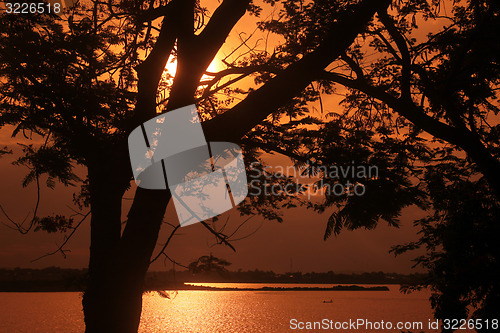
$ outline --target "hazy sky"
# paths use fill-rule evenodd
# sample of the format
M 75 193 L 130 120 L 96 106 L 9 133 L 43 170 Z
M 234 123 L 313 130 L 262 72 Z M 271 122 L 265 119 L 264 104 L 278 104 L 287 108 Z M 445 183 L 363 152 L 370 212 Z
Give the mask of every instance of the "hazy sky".
M 222 245 L 214 246 L 214 238 L 200 223 L 180 229 L 180 235 L 174 238 L 167 251 L 172 258 L 184 264 L 210 252 L 226 259 L 233 263 L 232 269 L 271 269 L 281 273 L 291 269 L 304 271 L 321 271 L 354 272 L 371 271 L 410 272 L 412 254 L 396 258 L 387 253 L 391 246 L 417 239 L 416 230 L 411 224 L 415 217 L 422 216 L 421 212 L 411 208 L 406 210 L 401 218 L 402 224 L 400 229 L 389 228 L 382 222 L 377 229 L 369 231 L 359 230 L 352 232 L 345 231 L 338 237 L 323 241 L 323 235 L 329 213 L 321 215 L 303 208 L 297 208 L 284 212 L 284 223 L 264 221 L 260 218 L 254 218 L 242 228 L 236 237 L 247 235 L 261 226 L 257 232 L 250 237 L 234 243 L 237 253 Z M 48 252 L 54 251 L 63 240 L 64 235 L 39 232 L 22 235 L 0 224 L 0 267 L 44 267 L 52 265 L 64 267 L 87 267 L 90 229 L 87 220 L 67 246 L 71 251 L 65 259 L 59 254 L 31 263 L 30 261 Z M 34 185 L 22 189 L 21 180 L 27 169 L 10 165 L 15 156 L 8 156 L 0 159 L 0 205 L 16 220 L 31 218 L 36 198 Z M 71 214 L 72 196 L 78 189 L 58 185 L 54 191 L 43 187 L 39 216 L 54 214 Z M 256 19 L 247 16 L 238 23 L 227 43 L 219 53 L 219 57 L 230 53 L 232 46 L 238 44 L 238 34 L 242 33 L 241 38 L 245 38 L 253 31 Z M 0 129 L 0 147 L 6 145 L 19 152 L 22 148 L 12 143 L 10 138 L 11 128 Z M 223 221 L 230 215 L 228 229 L 235 229 L 245 217 L 239 219 L 239 213 L 234 210 L 220 217 Z M 171 262 L 158 261 L 151 268 L 155 270 L 171 268 Z M 177 225 L 174 208 L 170 203 L 166 219 Z M 169 229 L 167 225 L 160 233 L 159 248 L 169 235 Z M 123 220 L 132 200 L 124 200 Z M 268 43 L 258 48 L 271 47 L 274 41 L 269 39 Z M 264 17 L 271 14 L 272 9 L 266 9 Z M 0 212 L 0 221 L 6 222 L 6 218 Z M 133 192 L 125 196 L 132 199 Z M 209 1 L 208 4 L 217 4 Z
M 391 246 L 416 239 L 416 231 L 411 224 L 413 218 L 422 214 L 413 209 L 406 210 L 402 218 L 402 225 L 400 229 L 390 228 L 383 223 L 373 231 L 360 230 L 352 232 L 345 231 L 337 238 L 333 237 L 325 242 L 322 238 L 329 214 L 320 215 L 303 207 L 284 211 L 284 223 L 264 221 L 258 216 L 243 226 L 235 237 L 245 236 L 261 226 L 257 233 L 245 239 L 234 242 L 237 253 L 222 245 L 214 245 L 214 238 L 200 223 L 180 229 L 179 235 L 175 236 L 166 253 L 174 259 L 185 264 L 198 257 L 211 252 L 228 260 L 233 263 L 232 268 L 274 270 L 278 272 L 288 271 L 292 265 L 294 270 L 307 271 L 324 271 L 351 272 L 374 271 L 409 272 L 412 264 L 409 259 L 416 255 L 407 255 L 397 258 L 387 253 Z M 31 264 L 31 260 L 56 249 L 63 239 L 63 234 L 48 234 L 44 232 L 32 232 L 27 235 L 22 235 L 0 224 L 0 267 L 44 267 L 53 265 L 64 267 L 83 267 L 87 266 L 90 230 L 89 221 L 85 221 L 67 247 L 71 251 L 65 260 L 59 253 Z M 7 156 L 0 159 L 0 203 L 9 214 L 18 221 L 29 215 L 31 219 L 36 197 L 34 184 L 22 189 L 21 180 L 26 172 L 26 168 L 10 165 L 15 156 Z M 71 214 L 71 210 L 66 206 L 72 206 L 72 195 L 77 189 L 58 185 L 54 191 L 43 187 L 39 216 L 44 216 L 52 214 Z M 233 210 L 220 217 L 224 221 L 230 215 L 228 230 L 234 230 L 244 218 L 239 218 L 239 212 Z M 160 260 L 151 267 L 155 270 L 170 269 L 172 263 Z M 0 142 L 2 146 L 9 142 L 9 129 L 2 129 L 0 133 Z M 167 211 L 167 220 L 177 225 L 174 208 L 171 204 Z M 159 248 L 169 235 L 170 226 L 165 226 L 162 230 L 159 242 Z M 124 200 L 124 217 L 131 201 Z M 134 193 L 129 193 L 124 197 L 132 198 Z M 20 147 L 10 145 L 15 150 L 20 151 Z M 5 216 L 0 216 L 1 221 L 6 222 Z

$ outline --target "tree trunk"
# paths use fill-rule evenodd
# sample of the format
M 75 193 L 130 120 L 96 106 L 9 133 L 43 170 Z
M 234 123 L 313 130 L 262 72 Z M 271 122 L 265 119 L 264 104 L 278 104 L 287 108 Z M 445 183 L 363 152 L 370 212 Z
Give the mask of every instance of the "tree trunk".
M 110 310 L 113 297 L 112 293 L 114 281 L 109 272 L 111 258 L 116 250 L 120 240 L 121 226 L 121 203 L 123 192 L 117 184 L 112 184 L 111 170 L 107 169 L 109 160 L 103 160 L 100 166 L 98 161 L 88 164 L 90 203 L 92 212 L 91 219 L 91 237 L 88 284 L 82 301 L 87 332 L 103 332 L 106 326 L 105 316 L 111 317 Z
M 157 239 L 163 216 L 171 194 L 167 191 L 158 191 L 137 189 L 134 202 L 128 216 L 127 225 L 120 238 L 121 228 L 121 201 L 129 179 L 124 175 L 117 174 L 117 164 L 101 159 L 98 166 L 89 163 L 89 176 L 92 214 L 91 223 L 91 240 L 88 285 L 82 301 L 85 319 L 86 332 L 118 332 L 122 333 L 137 332 L 139 326 L 142 304 L 142 297 L 144 280 Z
M 116 184 L 121 175 L 117 174 L 128 162 L 127 158 L 121 158 L 122 163 L 116 163 L 116 155 L 113 163 L 109 157 L 96 159 L 100 164 L 95 167 L 98 171 L 91 178 L 89 165 L 89 179 L 91 183 L 92 210 L 91 231 L 91 252 L 89 268 L 89 284 L 83 299 L 86 329 L 86 333 L 105 332 L 130 333 L 138 331 L 142 307 L 142 297 L 144 281 L 157 240 L 163 217 L 172 194 L 167 190 L 151 190 L 137 188 L 123 233 L 120 238 L 121 199 L 130 178 L 122 177 L 126 182 Z M 174 85 L 179 92 L 172 96 L 168 106 L 169 110 L 191 104 L 197 84 L 191 84 L 198 81 L 202 74 L 193 75 L 192 71 L 181 70 L 177 73 Z M 99 169 L 105 160 L 105 165 L 114 165 L 114 168 L 108 168 L 108 172 L 104 172 Z M 115 183 L 110 185 L 110 179 L 114 179 Z
M 467 153 L 471 161 L 475 163 L 478 168 L 479 172 L 481 172 L 485 178 L 494 195 L 500 200 L 500 161 L 488 150 L 486 146 L 482 144 L 480 140 L 470 134 L 468 139 L 466 139 L 464 145 L 460 147 Z
M 91 252 L 89 268 L 89 284 L 83 299 L 86 329 L 87 333 L 104 332 L 130 333 L 138 331 L 141 316 L 143 283 L 158 236 L 164 213 L 171 196 L 169 190 L 145 190 L 138 187 L 123 234 L 120 238 L 121 199 L 130 179 L 128 156 L 120 158 L 121 163 L 106 164 L 105 161 L 116 161 L 103 154 L 104 158 L 95 160 L 100 164 L 93 168 L 89 165 L 92 205 L 91 236 Z M 156 105 L 155 97 L 159 76 L 163 71 L 173 43 L 177 39 L 178 51 L 178 69 L 173 84 L 167 111 L 193 103 L 196 89 L 205 70 L 213 59 L 234 25 L 244 14 L 248 5 L 248 0 L 223 1 L 199 36 L 193 34 L 193 13 L 195 1 L 170 1 L 179 6 L 171 11 L 172 26 L 162 25 L 162 31 L 156 46 L 138 70 L 139 90 L 133 127 L 155 115 Z M 341 24 L 336 24 L 326 41 L 314 52 L 289 68 L 264 89 L 260 88 L 235 108 L 211 121 L 204 128 L 208 139 L 238 140 L 275 110 L 282 106 L 309 84 L 312 79 L 309 75 L 300 75 L 305 71 L 323 69 L 351 44 L 355 37 L 378 9 L 387 7 L 390 1 L 386 0 L 375 3 L 367 0 L 360 3 L 358 13 Z M 104 172 L 99 168 L 104 165 L 113 165 Z M 125 170 L 129 171 L 127 175 L 115 174 Z M 345 32 L 339 36 L 338 31 Z

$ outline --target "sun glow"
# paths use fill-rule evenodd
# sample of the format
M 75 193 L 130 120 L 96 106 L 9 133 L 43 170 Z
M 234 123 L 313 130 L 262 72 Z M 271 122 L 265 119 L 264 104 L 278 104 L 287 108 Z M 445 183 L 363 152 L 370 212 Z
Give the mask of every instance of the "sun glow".
M 175 77 L 177 70 L 177 60 L 172 57 L 170 57 L 165 67 L 165 72 L 167 72 L 172 78 Z M 212 73 L 218 72 L 219 71 L 223 69 L 224 67 L 223 63 L 217 58 L 215 58 L 208 67 L 206 71 Z M 202 79 L 203 80 L 204 80 L 211 77 L 210 76 L 204 75 Z
M 165 69 L 162 76 L 162 83 L 158 90 L 156 99 L 157 105 L 156 113 L 160 113 L 163 112 L 164 108 L 168 101 L 170 88 L 177 72 L 177 60 L 171 56 L 168 60 L 165 66 Z M 216 57 L 208 67 L 206 71 L 210 73 L 215 73 L 223 69 L 224 69 L 224 63 L 217 58 Z M 204 74 L 201 79 L 201 81 L 204 81 L 210 80 L 214 77 L 209 75 Z
M 165 70 L 170 76 L 175 77 L 175 76 L 177 69 L 177 60 L 174 60 L 172 56 L 171 56 L 167 62 L 166 67 L 165 65 Z

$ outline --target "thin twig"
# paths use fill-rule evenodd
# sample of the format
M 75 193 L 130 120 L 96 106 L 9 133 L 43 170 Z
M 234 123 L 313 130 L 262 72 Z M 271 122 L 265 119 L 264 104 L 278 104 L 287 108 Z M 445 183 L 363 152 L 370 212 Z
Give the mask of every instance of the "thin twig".
M 1 223 L 3 224 L 10 228 L 14 230 L 16 230 L 22 234 L 26 234 L 31 230 L 35 223 L 40 202 L 40 190 L 39 177 L 37 173 L 36 177 L 37 193 L 37 198 L 33 214 L 33 218 L 32 218 L 28 227 L 29 228 L 24 228 L 23 226 L 26 221 L 28 214 L 22 222 L 20 223 L 15 222 L 11 217 L 7 214 L 2 205 L 0 205 L 0 209 L 4 215 L 15 227 L 10 226 L 3 222 Z
M 33 260 L 30 262 L 34 262 L 46 257 L 53 255 L 59 252 L 63 255 L 64 259 L 66 256 L 65 252 L 69 252 L 71 250 L 65 250 L 63 249 L 64 247 L 69 241 L 75 233 L 76 231 L 85 220 L 90 215 L 91 211 L 88 212 L 88 213 L 84 215 L 82 219 L 79 222 L 73 229 L 71 233 L 66 237 L 65 235 L 65 239 L 63 243 L 54 251 L 43 255 Z
M 166 254 L 164 252 L 166 249 L 168 245 L 175 233 L 180 227 L 180 224 L 173 229 L 166 242 L 159 253 L 158 254 L 155 258 L 150 261 L 150 264 L 157 260 L 162 254 Z
M 218 239 L 224 244 L 231 248 L 235 253 L 236 251 L 236 250 L 233 245 L 230 244 L 227 240 L 227 236 L 224 235 L 218 232 L 213 229 L 205 222 L 201 222 L 202 225 L 206 228 L 213 234 L 215 235 L 217 239 Z
M 176 265 L 177 265 L 184 268 L 189 269 L 189 267 L 185 265 L 179 263 L 169 257 L 166 253 L 162 253 L 166 258 L 167 259 Z

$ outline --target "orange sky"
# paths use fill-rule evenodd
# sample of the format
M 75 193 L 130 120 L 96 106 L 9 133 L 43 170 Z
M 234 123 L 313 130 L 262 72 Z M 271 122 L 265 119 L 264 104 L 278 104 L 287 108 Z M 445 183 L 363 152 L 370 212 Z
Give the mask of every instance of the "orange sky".
M 234 243 L 237 253 L 223 246 L 213 246 L 214 242 L 213 237 L 199 224 L 182 228 L 169 247 L 168 252 L 175 260 L 185 264 L 198 257 L 211 252 L 228 260 L 233 263 L 232 268 L 274 270 L 278 272 L 284 272 L 290 269 L 290 259 L 293 258 L 293 268 L 302 271 L 319 271 L 356 272 L 369 271 L 410 272 L 409 256 L 395 258 L 387 253 L 390 246 L 416 239 L 415 230 L 411 225 L 411 221 L 419 212 L 408 208 L 402 218 L 402 225 L 401 229 L 389 228 L 382 223 L 376 230 L 370 231 L 359 230 L 354 232 L 345 231 L 337 238 L 333 237 L 324 243 L 323 236 L 328 214 L 320 215 L 304 208 L 296 208 L 284 212 L 284 223 L 264 221 L 259 217 L 253 219 L 242 228 L 237 236 L 247 235 L 263 224 L 257 233 L 248 238 Z M 60 254 L 49 257 L 32 264 L 31 260 L 56 249 L 63 238 L 63 234 L 48 234 L 44 232 L 38 232 L 22 235 L 0 224 L 0 267 L 45 267 L 50 265 L 65 267 L 83 267 L 87 266 L 90 228 L 87 220 L 67 246 L 71 251 L 65 260 Z M 12 217 L 19 221 L 32 212 L 36 198 L 34 185 L 22 189 L 21 182 L 26 169 L 10 165 L 15 156 L 7 156 L 0 159 L 0 175 L 2 175 L 2 190 L 0 190 L 0 203 Z M 72 214 L 67 205 L 72 206 L 72 194 L 78 189 L 65 187 L 59 184 L 54 191 L 43 187 L 40 216 L 52 214 Z M 229 229 L 235 229 L 243 219 L 238 217 L 239 213 L 233 210 L 220 217 L 224 221 L 230 215 Z M 176 224 L 176 215 L 173 207 L 170 203 L 167 213 L 167 220 Z M 10 134 L 6 128 L 0 131 L 0 144 L 8 142 Z M 169 234 L 169 226 L 162 229 L 159 244 L 165 241 Z M 152 270 L 162 270 L 166 267 L 159 261 L 152 266 Z M 123 217 L 132 201 L 124 200 Z M 124 198 L 132 198 L 134 193 L 127 193 Z M 5 221 L 5 217 L 0 215 L 0 220 Z M 171 268 L 170 262 L 166 268 Z
M 389 228 L 382 223 L 376 230 L 370 231 L 360 230 L 353 232 L 343 232 L 339 237 L 323 242 L 323 234 L 329 214 L 319 215 L 304 208 L 297 208 L 284 212 L 284 223 L 264 221 L 259 217 L 254 219 L 241 230 L 240 235 L 243 236 L 262 226 L 257 233 L 246 239 L 234 243 L 237 253 L 223 246 L 212 247 L 214 239 L 199 223 L 182 229 L 180 235 L 175 237 L 167 252 L 174 259 L 185 264 L 200 256 L 211 252 L 228 260 L 233 263 L 232 269 L 260 269 L 284 272 L 290 269 L 290 260 L 293 260 L 293 269 L 305 272 L 311 271 L 361 272 L 365 271 L 410 272 L 411 263 L 409 259 L 414 254 L 395 258 L 387 253 L 391 246 L 416 239 L 416 231 L 411 225 L 412 219 L 422 214 L 414 209 L 407 209 L 403 215 L 401 229 Z M 66 260 L 60 255 L 55 255 L 32 264 L 30 260 L 56 249 L 63 238 L 63 234 L 48 234 L 41 232 L 22 235 L 0 224 L 0 267 L 44 267 L 53 265 L 64 267 L 83 267 L 87 266 L 90 228 L 87 220 L 66 248 L 71 250 Z M 0 194 L 0 203 L 14 219 L 21 220 L 28 214 L 32 212 L 36 198 L 33 184 L 24 190 L 20 185 L 26 169 L 10 165 L 16 156 L 7 156 L 0 159 L 0 173 L 2 180 Z M 67 205 L 72 205 L 72 194 L 78 190 L 58 185 L 54 191 L 43 187 L 40 215 L 59 214 L 72 214 Z M 238 45 L 239 33 L 249 34 L 249 27 L 255 25 L 255 18 L 246 16 L 235 28 L 226 46 L 221 49 L 219 56 L 229 54 L 232 45 Z M 0 145 L 9 144 L 10 148 L 20 151 L 19 147 L 12 144 L 10 137 L 11 128 L 0 129 Z M 222 221 L 230 214 L 230 226 L 234 229 L 245 218 L 238 218 L 238 212 L 233 210 L 221 217 Z M 175 221 L 176 217 L 173 206 L 169 205 L 167 221 Z M 168 228 L 163 228 L 160 238 L 159 247 L 170 233 Z M 166 268 L 161 261 L 153 265 L 152 269 L 157 270 Z M 124 200 L 123 217 L 132 201 Z M 326 105 L 332 108 L 337 107 L 335 100 L 330 99 Z M 132 198 L 134 193 L 128 193 L 125 198 Z M 219 2 L 211 0 L 210 7 Z M 0 220 L 5 222 L 5 217 L 0 215 Z M 171 264 L 167 263 L 166 269 L 171 269 Z

